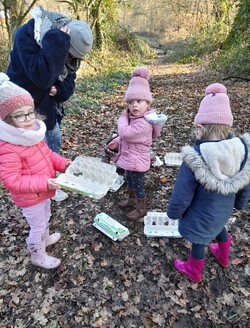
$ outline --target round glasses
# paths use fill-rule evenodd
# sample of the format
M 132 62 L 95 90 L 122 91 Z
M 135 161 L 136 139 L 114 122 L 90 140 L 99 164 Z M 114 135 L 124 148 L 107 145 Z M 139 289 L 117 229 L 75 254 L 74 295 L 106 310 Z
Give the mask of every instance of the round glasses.
M 29 119 L 35 119 L 36 115 L 37 114 L 33 111 L 31 112 L 30 112 L 26 114 L 22 114 L 14 116 L 10 116 L 15 119 L 20 123 L 23 123 L 27 121 L 27 117 L 29 117 Z

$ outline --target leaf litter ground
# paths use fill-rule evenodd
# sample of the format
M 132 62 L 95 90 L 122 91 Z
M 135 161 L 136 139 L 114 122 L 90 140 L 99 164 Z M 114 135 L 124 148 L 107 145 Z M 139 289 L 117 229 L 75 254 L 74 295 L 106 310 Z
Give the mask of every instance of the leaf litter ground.
M 19 210 L 13 204 L 6 190 L 1 192 L 0 203 L 1 212 L 0 217 L 1 234 L 0 259 L 0 327 L 50 327 L 76 328 L 85 327 L 121 328 L 158 327 L 191 328 L 200 327 L 250 327 L 250 291 L 249 210 L 237 211 L 233 213 L 228 227 L 233 237 L 229 268 L 223 270 L 207 251 L 202 283 L 198 284 L 192 283 L 173 268 L 173 260 L 177 257 L 187 259 L 190 245 L 183 239 L 155 238 L 147 238 L 143 232 L 143 220 L 132 222 L 126 221 L 126 214 L 117 207 L 118 199 L 125 194 L 125 186 L 117 192 L 110 192 L 103 198 L 97 201 L 71 192 L 69 198 L 61 203 L 52 202 L 51 231 L 60 231 L 63 235 L 61 240 L 56 246 L 48 248 L 48 252 L 62 259 L 62 265 L 56 270 L 49 271 L 31 266 L 24 239 L 28 236 L 28 227 Z M 190 144 L 192 133 L 192 123 L 206 86 L 213 82 L 223 82 L 219 76 L 188 65 L 173 66 L 160 63 L 148 66 L 152 75 L 150 80 L 151 90 L 154 96 L 154 106 L 158 112 L 168 114 L 168 120 L 162 132 L 162 136 L 153 142 L 153 150 L 162 160 L 167 152 L 179 152 L 182 145 Z M 99 157 L 103 155 L 102 143 L 108 139 L 116 127 L 116 120 L 124 106 L 123 97 L 126 86 L 121 86 L 113 96 L 107 95 L 98 111 L 89 110 L 78 114 L 69 113 L 63 123 L 63 155 L 74 158 L 78 155 Z M 146 176 L 145 183 L 149 201 L 148 210 L 165 212 L 178 169 L 164 165 L 158 168 L 151 168 Z M 249 83 L 235 80 L 227 80 L 225 84 L 228 90 L 234 115 L 235 134 L 243 133 L 249 129 Z M 93 227 L 93 219 L 99 212 L 105 212 L 124 225 L 130 230 L 130 235 L 120 242 L 113 241 Z

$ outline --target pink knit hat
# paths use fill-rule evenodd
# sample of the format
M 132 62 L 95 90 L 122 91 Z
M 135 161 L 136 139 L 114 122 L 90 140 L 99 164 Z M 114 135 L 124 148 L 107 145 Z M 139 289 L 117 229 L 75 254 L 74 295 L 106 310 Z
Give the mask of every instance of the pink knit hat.
M 129 85 L 125 95 L 125 101 L 128 102 L 134 100 L 145 100 L 151 103 L 153 99 L 152 98 L 148 81 L 150 75 L 148 70 L 144 67 L 140 67 L 138 68 L 137 68 L 132 72 L 131 77 L 132 77 L 129 83 Z
M 226 125 L 231 127 L 233 123 L 233 118 L 231 110 L 230 105 L 229 99 L 227 95 L 227 91 L 226 87 L 222 84 L 218 83 L 215 83 L 208 86 L 205 91 L 205 96 L 201 102 L 199 109 L 194 121 L 195 127 L 199 124 L 203 125 L 206 124 L 215 124 Z
M 9 77 L 5 74 L 0 72 L 0 118 L 3 120 L 16 109 L 25 106 L 30 106 L 34 109 L 34 101 L 30 94 L 24 89 L 11 82 L 10 83 Z

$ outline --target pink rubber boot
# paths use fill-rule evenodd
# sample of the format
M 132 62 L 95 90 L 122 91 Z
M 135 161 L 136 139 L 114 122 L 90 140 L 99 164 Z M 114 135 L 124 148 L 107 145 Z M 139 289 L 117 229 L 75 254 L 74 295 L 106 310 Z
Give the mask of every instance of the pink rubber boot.
M 28 238 L 27 237 L 26 241 L 28 248 L 28 250 L 31 256 L 31 260 L 32 264 L 45 269 L 54 269 L 60 266 L 61 262 L 61 260 L 57 258 L 50 256 L 46 253 L 45 246 L 45 239 L 40 242 L 35 244 L 31 244 L 28 242 Z
M 179 259 L 177 259 L 174 261 L 174 265 L 177 270 L 181 273 L 188 277 L 191 281 L 199 283 L 201 280 L 201 273 L 203 269 L 205 260 L 203 259 L 201 260 L 193 258 L 191 253 L 187 262 L 185 262 Z
M 229 251 L 232 238 L 230 234 L 228 234 L 228 241 L 226 242 L 211 243 L 209 246 L 209 248 L 211 252 L 215 257 L 220 265 L 225 268 L 226 267 L 229 265 Z
M 60 239 L 61 237 L 60 233 L 56 232 L 57 233 L 50 234 L 49 227 L 50 226 L 47 226 L 45 234 L 45 246 L 48 247 L 48 246 L 56 244 Z

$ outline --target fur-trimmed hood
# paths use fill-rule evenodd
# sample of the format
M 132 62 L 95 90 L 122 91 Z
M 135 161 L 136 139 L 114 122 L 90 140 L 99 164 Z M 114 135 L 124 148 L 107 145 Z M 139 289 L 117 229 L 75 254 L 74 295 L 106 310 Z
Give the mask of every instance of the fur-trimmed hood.
M 250 154 L 250 135 L 246 132 L 244 135 L 220 141 L 210 142 L 205 142 L 200 144 L 200 155 L 192 146 L 186 146 L 182 148 L 182 154 L 183 160 L 193 173 L 196 179 L 206 190 L 215 191 L 227 195 L 231 193 L 236 193 L 250 183 L 250 159 L 248 154 Z M 241 169 L 243 160 L 245 160 L 245 163 Z

